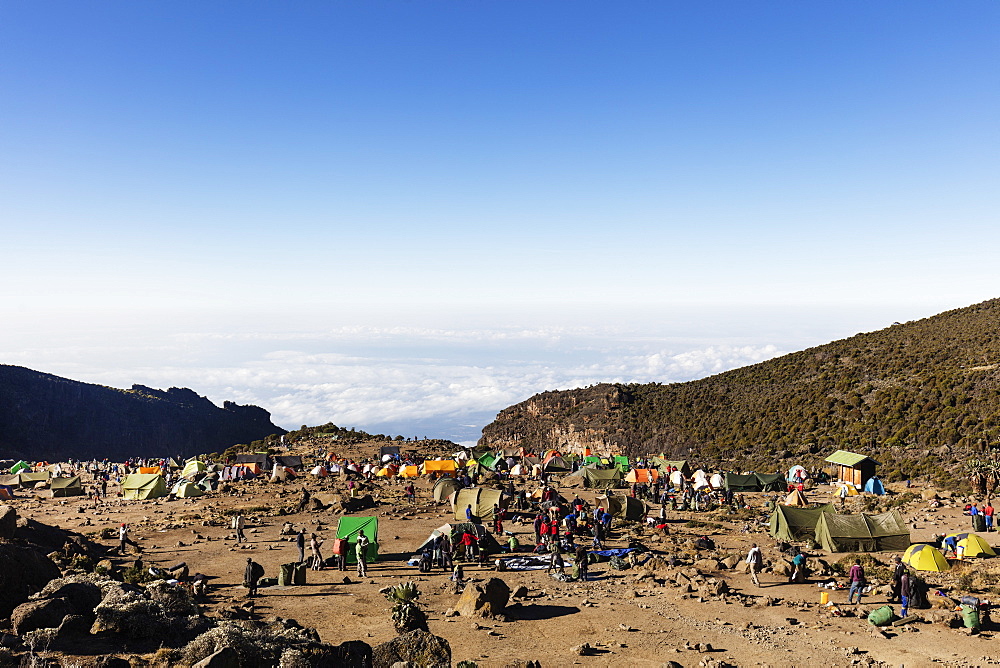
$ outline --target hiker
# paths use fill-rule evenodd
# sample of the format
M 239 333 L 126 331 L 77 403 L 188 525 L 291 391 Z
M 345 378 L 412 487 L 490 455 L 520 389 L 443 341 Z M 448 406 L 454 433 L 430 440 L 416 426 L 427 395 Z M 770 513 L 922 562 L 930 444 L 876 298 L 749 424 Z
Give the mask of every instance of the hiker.
M 306 559 L 304 558 L 306 541 L 305 538 L 305 529 L 301 527 L 296 536 L 296 545 L 298 549 L 299 556 L 298 563 L 304 563 Z
M 494 506 L 494 531 L 497 535 L 501 535 L 503 532 L 503 527 L 502 523 L 504 518 L 504 513 L 496 503 Z
M 575 557 L 576 575 L 580 581 L 588 581 L 589 554 L 585 546 L 581 545 L 576 548 Z
M 562 554 L 561 548 L 558 541 L 554 541 L 550 547 L 550 563 L 545 573 L 550 573 L 556 568 L 560 573 L 564 573 L 564 565 L 561 554 Z
M 245 520 L 244 516 L 240 512 L 234 517 L 234 521 L 233 523 L 237 533 L 237 542 L 239 543 L 245 541 L 246 537 L 244 533 L 245 524 Z
M 516 552 L 520 544 L 515 534 L 510 534 L 508 540 L 508 547 L 510 552 L 512 553 Z
M 991 503 L 991 500 L 988 499 L 982 510 L 982 513 L 984 517 L 986 531 L 990 533 L 993 529 L 994 508 Z
M 946 557 L 949 550 L 956 558 L 958 554 L 957 537 L 953 535 L 943 538 L 942 543 L 942 548 L 945 552 Z
M 261 565 L 253 561 L 251 557 L 248 556 L 244 576 L 244 586 L 249 590 L 248 597 L 257 597 L 258 581 L 264 574 L 264 570 Z
M 466 521 L 469 523 L 473 523 L 473 513 L 472 509 L 471 504 L 468 504 L 465 510 Z
M 127 524 L 121 523 L 119 530 L 119 542 L 120 540 L 119 551 L 122 554 L 126 554 L 127 550 L 126 546 L 131 545 L 135 548 L 137 552 L 141 553 L 141 547 L 129 538 L 128 534 L 129 530 Z
M 404 489 L 406 496 L 407 500 L 411 502 L 415 501 L 415 487 L 411 481 Z
M 860 559 L 855 559 L 854 565 L 851 566 L 849 573 L 850 590 L 849 591 L 849 605 L 853 602 L 855 594 L 857 594 L 857 600 L 856 604 L 860 605 L 864 587 L 866 583 L 864 568 L 860 564 Z
M 544 517 L 540 514 L 536 516 L 534 521 L 535 543 L 536 545 L 541 543 L 542 529 L 544 522 Z
M 199 599 L 204 598 L 207 593 L 207 576 L 201 573 L 196 573 L 192 580 L 191 586 L 192 594 Z
M 758 574 L 762 568 L 763 562 L 762 552 L 756 543 L 753 543 L 745 560 L 753 583 L 759 587 L 761 586 L 758 578 Z
M 346 539 L 339 539 L 334 542 L 334 549 L 337 566 L 339 571 L 347 571 L 347 557 L 349 546 L 348 540 Z
M 366 559 L 369 540 L 362 529 L 360 530 L 358 536 L 356 544 L 357 570 L 359 577 L 367 577 L 367 566 Z
M 976 517 L 981 513 L 978 507 L 978 503 L 973 503 L 969 509 L 969 514 L 971 519 L 973 532 L 976 530 Z
M 463 533 L 459 543 L 464 549 L 465 561 L 472 561 L 475 553 L 474 548 L 477 538 L 473 536 L 467 531 Z
M 421 573 L 430 573 L 432 569 L 433 563 L 432 551 L 429 549 L 424 549 L 418 561 L 418 568 Z
M 904 570 L 900 580 L 900 590 L 901 610 L 900 617 L 904 618 L 907 617 L 909 604 L 911 593 L 911 579 L 908 571 Z
M 887 598 L 889 603 L 895 602 L 901 595 L 902 574 L 906 573 L 906 568 L 902 561 L 901 557 L 897 556 L 894 559 L 894 566 L 893 573 L 891 577 L 891 585 L 890 596 Z
M 804 581 L 806 566 L 806 557 L 804 553 L 800 552 L 794 556 L 792 561 L 793 567 L 793 571 L 789 579 L 789 582 L 794 583 L 800 583 Z
M 312 533 L 310 541 L 311 559 L 312 562 L 311 567 L 312 570 L 321 570 L 323 566 L 323 560 L 320 549 L 322 545 L 323 541 L 317 537 L 316 533 Z
M 839 489 L 837 493 L 838 499 L 839 497 L 840 507 L 843 508 L 846 498 L 848 495 L 848 490 L 846 485 L 842 485 Z

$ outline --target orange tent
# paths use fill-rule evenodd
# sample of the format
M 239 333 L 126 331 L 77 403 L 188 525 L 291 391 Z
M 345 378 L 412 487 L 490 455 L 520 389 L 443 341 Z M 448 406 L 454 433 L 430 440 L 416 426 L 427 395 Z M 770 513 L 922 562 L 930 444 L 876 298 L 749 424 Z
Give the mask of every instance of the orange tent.
M 457 467 L 456 462 L 452 460 L 425 460 L 421 467 L 421 472 L 426 474 L 434 472 L 451 474 L 456 472 Z
M 161 474 L 161 470 L 159 466 L 152 467 L 139 467 L 139 474 L 146 474 L 159 475 Z
M 659 479 L 659 472 L 655 469 L 633 469 L 625 476 L 625 481 L 631 483 L 652 483 Z
M 417 466 L 403 466 L 397 471 L 397 476 L 401 477 L 412 478 L 419 476 L 419 471 Z

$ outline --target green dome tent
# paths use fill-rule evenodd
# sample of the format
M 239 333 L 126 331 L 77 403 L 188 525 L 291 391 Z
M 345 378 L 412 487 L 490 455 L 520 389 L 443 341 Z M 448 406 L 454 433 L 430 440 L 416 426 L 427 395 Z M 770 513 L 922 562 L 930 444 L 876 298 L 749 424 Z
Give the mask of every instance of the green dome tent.
M 202 496 L 204 492 L 198 485 L 186 480 L 182 480 L 175 484 L 171 492 L 176 498 L 190 498 Z

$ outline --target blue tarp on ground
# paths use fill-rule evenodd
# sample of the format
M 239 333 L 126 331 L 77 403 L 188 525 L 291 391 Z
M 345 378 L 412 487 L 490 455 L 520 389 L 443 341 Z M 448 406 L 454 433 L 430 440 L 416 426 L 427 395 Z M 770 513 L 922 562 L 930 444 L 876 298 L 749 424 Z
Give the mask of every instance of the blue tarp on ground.
M 631 552 L 636 551 L 636 548 L 619 548 L 615 549 L 611 549 L 595 551 L 590 551 L 590 553 L 605 557 L 623 557 Z

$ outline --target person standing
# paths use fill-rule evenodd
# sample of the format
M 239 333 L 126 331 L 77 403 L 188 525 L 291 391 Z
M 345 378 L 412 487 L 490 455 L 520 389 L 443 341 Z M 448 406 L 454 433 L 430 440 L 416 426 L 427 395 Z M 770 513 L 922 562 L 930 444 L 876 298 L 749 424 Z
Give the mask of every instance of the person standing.
M 984 518 L 986 531 L 989 532 L 993 530 L 994 507 L 992 505 L 991 500 L 988 499 L 985 506 L 983 507 L 982 512 Z
M 264 570 L 261 565 L 253 561 L 251 557 L 248 556 L 244 576 L 244 585 L 249 591 L 248 595 L 250 598 L 257 596 L 258 581 L 264 574 Z
M 908 613 L 908 608 L 911 590 L 911 579 L 909 573 L 904 569 L 900 582 L 900 589 L 901 611 L 900 616 L 903 618 L 907 617 Z
M 588 571 L 589 567 L 589 553 L 585 546 L 582 544 L 576 548 L 575 559 L 578 577 L 580 581 L 588 581 L 589 577 Z
M 561 556 L 562 552 L 560 545 L 558 541 L 553 541 L 549 548 L 550 550 L 550 563 L 545 573 L 551 573 L 554 569 L 559 571 L 560 573 L 564 573 L 564 564 Z
M 753 543 L 751 548 L 747 554 L 746 561 L 752 582 L 759 587 L 761 586 L 759 581 L 758 574 L 761 570 L 763 565 L 763 559 L 761 550 L 756 543 Z
M 244 516 L 239 512 L 234 519 L 234 525 L 236 529 L 237 537 L 237 542 L 240 543 L 246 540 L 246 537 L 244 533 L 245 524 L 245 520 Z
M 799 583 L 804 582 L 806 563 L 807 559 L 804 553 L 800 552 L 793 557 L 793 572 L 788 582 Z
M 902 577 L 906 572 L 906 568 L 899 556 L 894 558 L 894 568 L 891 580 L 891 590 L 888 602 L 894 602 L 901 597 Z
M 472 509 L 471 504 L 468 504 L 465 510 L 466 521 L 469 523 L 473 523 L 473 513 Z
M 969 514 L 971 518 L 972 528 L 974 532 L 976 529 L 976 522 L 977 516 L 981 513 L 978 507 L 978 503 L 973 503 L 969 511 Z
M 322 570 L 323 561 L 320 549 L 322 545 L 322 540 L 319 539 L 315 533 L 312 533 L 310 541 L 311 559 L 312 562 L 311 567 L 312 570 Z
M 363 530 L 360 530 L 358 536 L 356 546 L 357 570 L 359 577 L 367 577 L 367 565 L 366 560 L 369 541 Z
M 542 530 L 542 526 L 544 522 L 544 517 L 540 514 L 538 514 L 535 519 L 533 524 L 534 528 L 535 538 L 535 544 L 536 546 L 541 543 Z
M 855 594 L 857 594 L 857 599 L 856 603 L 860 605 L 864 587 L 866 583 L 865 573 L 863 568 L 860 564 L 860 560 L 856 559 L 854 565 L 851 566 L 848 577 L 850 585 L 849 594 L 849 604 L 853 603 Z
M 135 548 L 137 553 L 141 553 L 141 549 L 140 546 L 129 538 L 129 530 L 127 524 L 121 523 L 119 530 L 119 551 L 122 555 L 127 553 L 127 545 L 131 545 Z
M 305 560 L 304 556 L 306 543 L 305 536 L 305 532 L 304 528 L 301 528 L 296 536 L 296 545 L 298 549 L 299 556 L 298 563 L 303 563 Z

